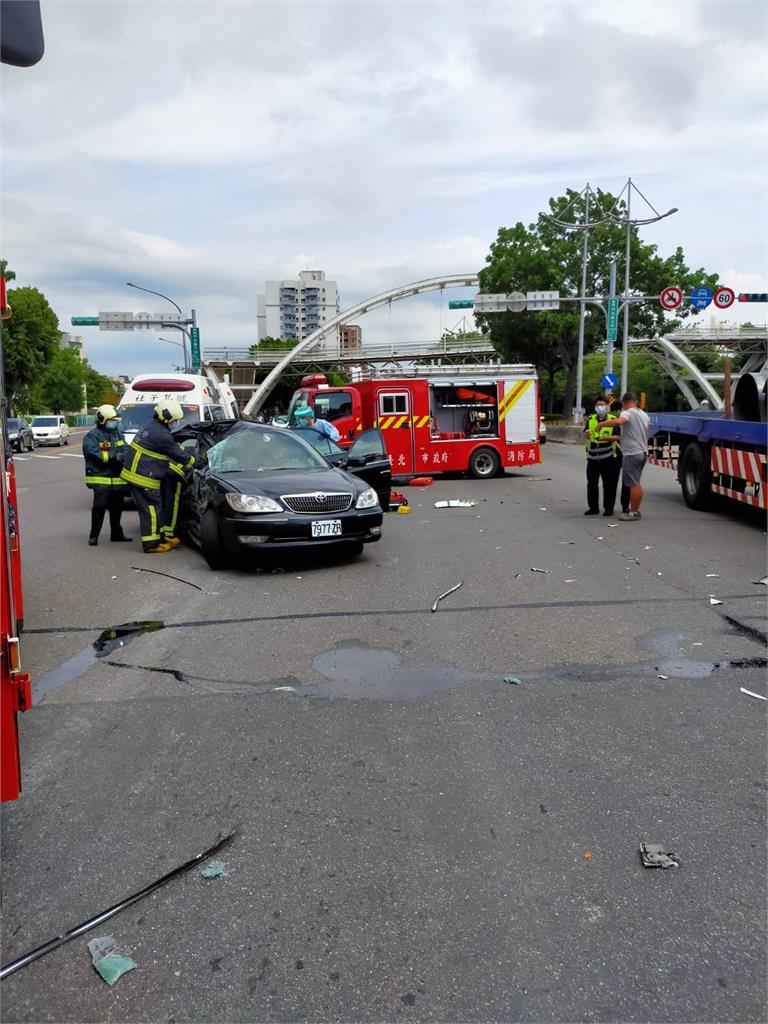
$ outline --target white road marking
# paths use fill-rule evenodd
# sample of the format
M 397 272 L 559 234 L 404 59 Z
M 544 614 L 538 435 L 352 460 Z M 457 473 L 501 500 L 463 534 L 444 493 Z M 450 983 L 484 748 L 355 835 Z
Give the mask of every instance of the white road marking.
M 36 455 L 35 458 L 42 459 L 54 459 L 54 460 L 59 458 L 62 456 L 55 455 L 57 456 L 49 455 Z
M 65 452 L 61 454 L 61 457 L 72 457 L 81 458 L 83 457 L 82 453 L 78 452 Z
M 15 455 L 13 456 L 13 460 L 14 462 L 23 461 L 29 461 L 29 457 L 27 457 Z

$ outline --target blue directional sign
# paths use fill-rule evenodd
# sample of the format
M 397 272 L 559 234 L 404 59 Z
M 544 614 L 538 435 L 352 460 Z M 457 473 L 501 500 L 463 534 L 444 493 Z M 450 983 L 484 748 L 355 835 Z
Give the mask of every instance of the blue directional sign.
M 712 290 L 706 287 L 699 287 L 693 291 L 690 297 L 690 304 L 692 308 L 704 310 L 711 303 L 713 296 Z
M 603 388 L 612 390 L 616 388 L 618 381 L 617 376 L 612 373 L 605 373 L 600 381 Z

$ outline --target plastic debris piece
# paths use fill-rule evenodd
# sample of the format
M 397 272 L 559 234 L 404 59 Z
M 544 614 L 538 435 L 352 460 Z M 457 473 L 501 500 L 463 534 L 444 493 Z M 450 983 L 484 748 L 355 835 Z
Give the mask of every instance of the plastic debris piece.
M 752 580 L 753 584 L 758 585 L 764 585 L 768 586 L 768 576 L 766 576 L 761 579 L 753 581 Z
M 603 541 L 603 536 L 598 536 L 596 539 L 596 540 L 601 541 Z
M 285 685 L 287 686 L 281 686 L 273 687 L 273 692 L 296 692 L 296 687 Z
M 221 592 L 203 591 L 202 592 L 202 596 L 204 597 L 208 597 L 219 596 Z
M 0 981 L 19 970 L 102 923 L 156 890 L 174 878 L 187 871 L 200 862 L 210 857 L 231 842 L 237 833 L 236 829 L 215 843 L 211 848 L 196 855 L 189 860 L 173 869 L 143 888 L 84 922 L 12 961 L 0 967 Z
M 653 546 L 649 545 L 644 546 L 644 550 L 652 550 Z
M 591 851 L 585 851 L 582 856 L 584 860 L 590 860 L 594 857 Z
M 703 646 L 703 642 L 694 642 L 693 641 L 692 646 Z
M 550 573 L 551 571 L 552 570 L 541 568 L 535 567 L 531 567 L 530 570 L 531 572 L 542 573 Z
M 667 680 L 670 678 L 666 675 L 660 674 L 659 673 L 658 678 L 663 680 Z
M 92 964 L 104 981 L 111 986 L 125 973 L 135 968 L 136 964 L 132 958 L 124 954 L 117 952 L 115 939 L 113 935 L 94 938 L 87 943 L 92 959 Z
M 463 580 L 448 590 L 438 596 L 434 602 L 431 608 L 431 612 L 436 612 L 438 607 L 439 602 L 452 593 L 456 591 L 463 586 Z
M 422 487 L 431 486 L 433 482 L 433 477 L 417 477 L 412 479 L 407 483 L 411 486 L 420 486 Z
M 397 514 L 406 514 L 410 513 L 411 509 L 408 505 L 401 505 L 396 509 Z
M 470 508 L 475 506 L 477 502 L 460 499 L 452 499 L 435 502 L 434 505 L 435 508 L 455 508 L 459 507 L 464 508 Z
M 712 596 L 710 596 L 709 601 L 710 605 L 721 605 L 724 603 L 723 602 L 717 599 Z
M 740 692 L 760 700 L 766 701 L 768 698 L 765 696 L 758 694 L 743 687 L 740 687 Z
M 706 573 L 706 578 L 714 578 L 719 579 L 721 574 L 709 573 L 707 575 Z
M 566 583 L 571 583 L 576 582 L 578 581 L 574 578 L 570 578 L 563 581 Z
M 504 677 L 504 683 L 514 685 L 519 685 L 521 681 L 518 677 L 512 675 Z
M 569 540 L 567 541 L 558 541 L 557 543 L 560 545 L 571 545 L 575 544 L 575 541 Z
M 610 523 L 606 525 L 608 525 L 608 528 L 616 528 L 618 524 L 614 523 Z
M 226 877 L 227 873 L 225 861 L 217 860 L 211 860 L 199 871 L 200 877 L 207 879 L 212 879 L 222 877 Z
M 675 855 L 666 851 L 663 844 L 652 842 L 641 842 L 639 849 L 641 860 L 644 867 L 666 869 L 679 867 L 679 860 Z
M 547 508 L 545 507 L 541 507 L 540 506 L 539 511 L 547 511 Z

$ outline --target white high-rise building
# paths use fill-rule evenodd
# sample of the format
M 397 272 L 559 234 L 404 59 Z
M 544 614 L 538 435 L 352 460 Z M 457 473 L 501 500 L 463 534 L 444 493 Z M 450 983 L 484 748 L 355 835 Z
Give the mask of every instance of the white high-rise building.
M 265 293 L 257 296 L 257 316 L 258 338 L 271 337 L 283 340 L 297 339 L 302 340 L 340 312 L 337 282 L 327 280 L 323 270 L 300 271 L 299 280 L 265 281 Z M 336 333 L 322 342 L 323 347 L 337 347 L 338 340 Z

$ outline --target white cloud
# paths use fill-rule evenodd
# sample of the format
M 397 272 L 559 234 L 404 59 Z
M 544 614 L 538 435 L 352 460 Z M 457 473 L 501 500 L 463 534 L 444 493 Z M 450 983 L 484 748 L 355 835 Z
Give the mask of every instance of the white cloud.
M 265 281 L 319 266 L 339 282 L 345 304 L 413 279 L 480 269 L 499 225 L 533 220 L 550 196 L 586 182 L 618 192 L 629 173 L 659 207 L 679 206 L 679 214 L 646 232 L 664 253 L 681 243 L 691 264 L 757 274 L 766 262 L 765 240 L 755 228 L 765 210 L 765 22 L 757 5 L 711 2 L 455 3 L 437 9 L 432 3 L 261 3 L 251 2 L 119 4 L 61 1 L 45 4 L 46 57 L 34 70 L 3 69 L 4 254 L 23 281 L 37 284 L 50 296 L 61 319 L 101 309 L 148 308 L 123 287 L 127 279 L 145 283 L 198 310 L 205 339 L 247 345 L 255 333 L 255 300 Z M 435 296 L 393 307 L 393 325 L 411 340 L 440 330 L 439 300 Z M 149 350 L 119 335 L 97 338 L 90 347 L 109 369 L 135 370 Z M 371 314 L 369 331 L 389 331 L 388 313 Z

